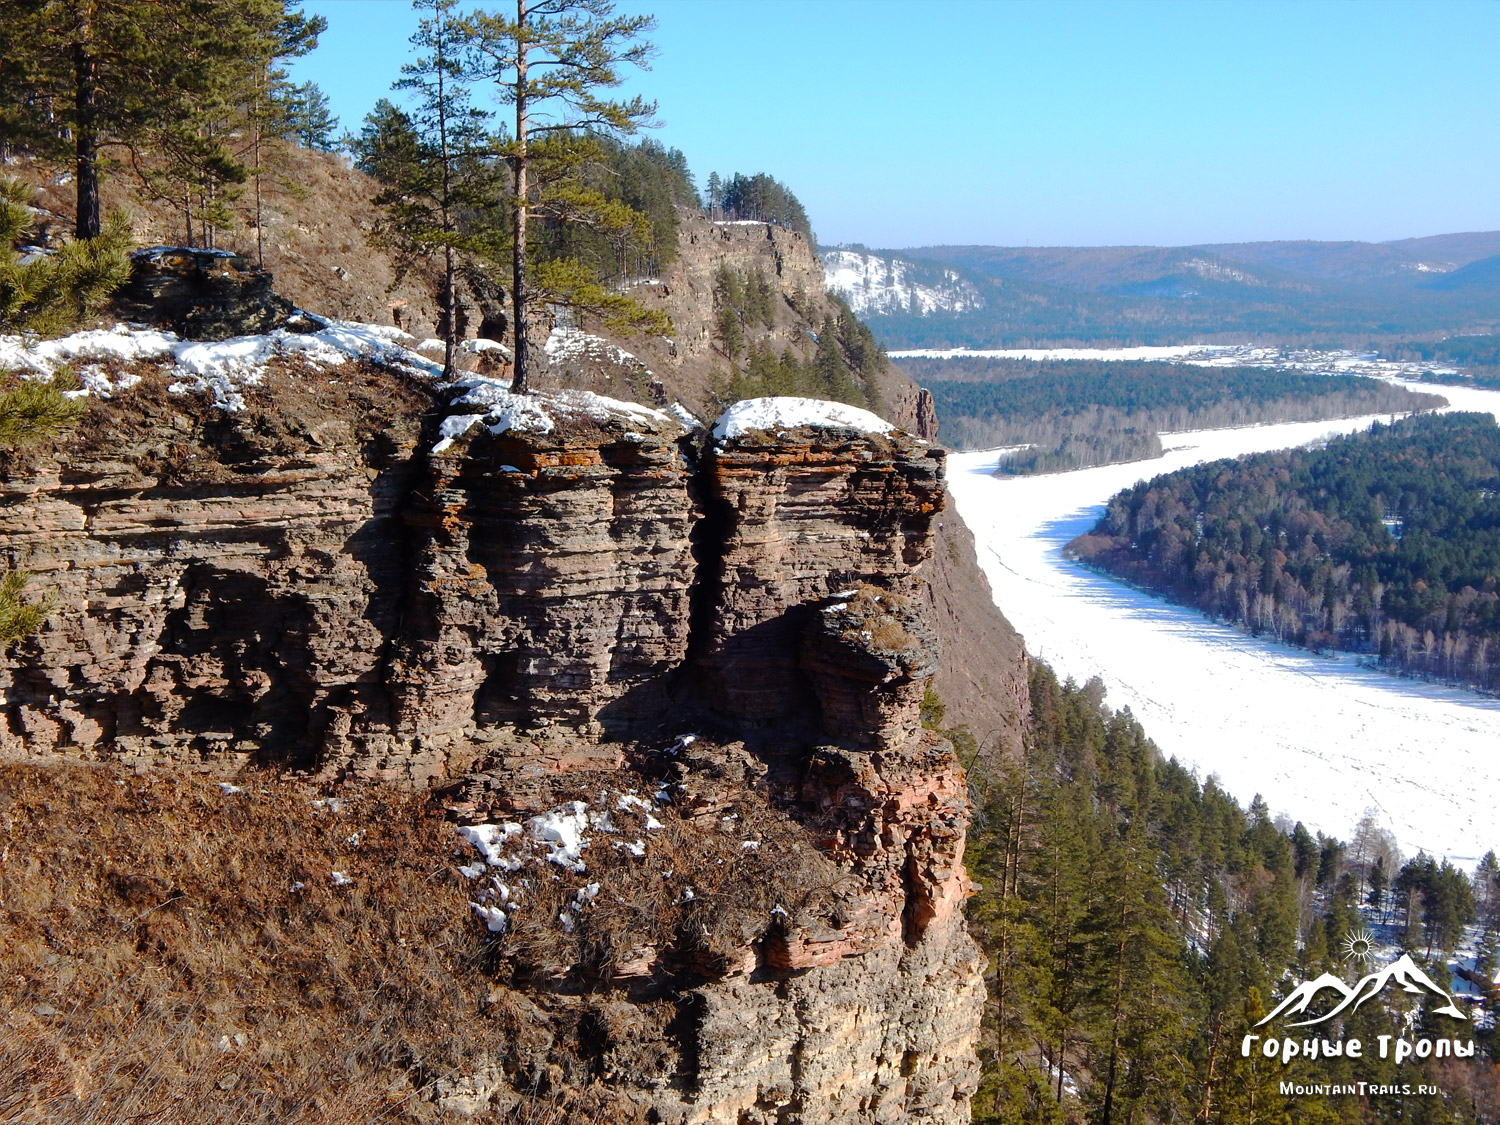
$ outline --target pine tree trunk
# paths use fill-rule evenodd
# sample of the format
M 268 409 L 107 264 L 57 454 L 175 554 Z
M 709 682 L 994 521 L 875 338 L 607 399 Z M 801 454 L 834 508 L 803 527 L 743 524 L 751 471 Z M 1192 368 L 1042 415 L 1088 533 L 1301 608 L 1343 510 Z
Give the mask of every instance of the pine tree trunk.
M 264 269 L 261 176 L 261 144 L 264 132 L 264 111 L 262 100 L 266 77 L 264 67 L 257 80 L 257 92 L 255 105 L 254 180 L 255 218 L 256 231 L 257 267 Z
M 529 354 L 527 334 L 529 296 L 526 269 L 528 209 L 527 192 L 527 64 L 528 46 L 525 39 L 527 13 L 525 0 L 517 0 L 517 21 L 518 27 L 516 67 L 514 190 L 513 282 L 512 291 L 514 345 L 514 373 L 511 389 L 513 393 L 522 394 L 529 392 Z
M 98 64 L 90 48 L 91 30 L 90 4 L 75 4 L 73 56 L 75 82 L 77 211 L 75 233 L 79 239 L 97 238 L 101 232 L 97 155 L 97 98 Z
M 447 107 L 445 93 L 445 71 L 443 10 L 437 7 L 435 14 L 438 21 L 437 58 L 438 99 L 437 104 L 442 180 L 441 215 L 444 234 L 451 238 L 452 229 L 451 210 L 451 161 L 447 133 Z M 453 248 L 450 240 L 444 246 L 444 277 L 443 301 L 446 312 L 444 339 L 444 379 L 451 379 L 455 372 L 456 337 L 458 330 L 458 317 Z
M 444 294 L 443 299 L 446 310 L 446 319 L 444 337 L 444 379 L 450 379 L 454 376 L 456 367 L 455 361 L 457 326 L 457 303 L 455 269 L 452 246 L 447 246 L 445 250 L 444 281 Z

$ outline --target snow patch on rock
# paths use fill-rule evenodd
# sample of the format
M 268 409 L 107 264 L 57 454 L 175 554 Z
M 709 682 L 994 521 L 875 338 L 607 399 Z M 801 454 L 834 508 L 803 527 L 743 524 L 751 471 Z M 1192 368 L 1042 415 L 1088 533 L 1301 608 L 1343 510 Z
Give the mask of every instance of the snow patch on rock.
M 527 432 L 545 434 L 553 431 L 558 417 L 585 416 L 601 422 L 613 421 L 633 428 L 662 426 L 672 430 L 681 429 L 681 424 L 669 414 L 635 403 L 578 390 L 546 391 L 521 395 L 510 392 L 507 382 L 485 376 L 475 375 L 462 378 L 449 385 L 463 393 L 451 401 L 453 406 L 471 406 L 487 408 L 484 414 L 468 414 L 446 419 L 440 432 L 442 438 L 434 452 L 449 448 L 442 443 L 467 431 L 474 421 L 457 422 L 459 418 L 485 421 L 492 433 Z M 464 428 L 451 434 L 447 428 L 450 422 Z
M 720 442 L 733 440 L 753 431 L 778 431 L 804 426 L 823 429 L 850 429 L 869 434 L 887 434 L 896 427 L 869 411 L 838 402 L 796 397 L 768 397 L 742 400 L 721 414 L 712 430 L 713 437 Z
M 232 412 L 244 409 L 243 389 L 261 384 L 268 365 L 280 357 L 298 356 L 319 367 L 338 367 L 352 357 L 364 358 L 417 376 L 440 376 L 442 367 L 414 351 L 415 339 L 397 328 L 312 317 L 320 329 L 309 334 L 278 329 L 273 332 L 214 341 L 186 341 L 170 332 L 118 324 L 110 329 L 87 330 L 52 340 L 36 340 L 20 335 L 0 335 L 0 370 L 16 370 L 28 378 L 47 378 L 63 365 L 82 360 L 127 362 L 166 361 L 177 378 L 168 389 L 175 394 L 205 393 L 212 396 L 215 407 Z M 93 394 L 124 389 L 124 381 L 110 386 L 98 370 L 84 376 L 84 392 Z

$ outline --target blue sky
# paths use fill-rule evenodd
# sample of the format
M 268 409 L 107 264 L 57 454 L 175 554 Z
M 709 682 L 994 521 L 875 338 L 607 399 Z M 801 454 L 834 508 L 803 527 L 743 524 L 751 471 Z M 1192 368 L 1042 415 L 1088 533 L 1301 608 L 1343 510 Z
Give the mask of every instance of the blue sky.
M 769 172 L 788 184 L 805 204 L 821 241 L 895 247 L 945 243 L 1020 245 L 1178 244 L 1272 239 L 1386 239 L 1500 227 L 1500 3 L 1429 0 L 1419 3 L 1198 0 L 987 0 L 621 0 L 620 11 L 655 13 L 657 58 L 629 87 L 660 102 L 660 141 L 683 149 L 701 185 L 709 172 Z M 317 80 L 351 129 L 397 77 L 416 18 L 406 0 L 313 0 L 304 7 L 330 19 L 322 47 L 294 67 L 296 78 Z

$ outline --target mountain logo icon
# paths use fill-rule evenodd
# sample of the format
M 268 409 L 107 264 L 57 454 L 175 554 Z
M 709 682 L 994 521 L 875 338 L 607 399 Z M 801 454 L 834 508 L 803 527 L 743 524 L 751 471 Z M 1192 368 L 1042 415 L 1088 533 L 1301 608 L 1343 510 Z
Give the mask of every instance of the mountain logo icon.
M 1303 1015 L 1320 995 L 1331 991 L 1339 997 L 1334 1007 L 1323 1015 L 1287 1024 L 1293 1027 L 1307 1026 L 1325 1022 L 1346 1011 L 1352 1011 L 1383 991 L 1388 985 L 1395 984 L 1407 993 L 1440 997 L 1445 1003 L 1442 1007 L 1435 1009 L 1436 1013 L 1459 1019 L 1468 1019 L 1467 1015 L 1458 1009 L 1451 995 L 1439 987 L 1404 953 L 1400 958 L 1380 970 L 1367 974 L 1351 987 L 1341 979 L 1326 972 L 1313 980 L 1302 982 L 1256 1026 L 1261 1026 L 1279 1017 Z

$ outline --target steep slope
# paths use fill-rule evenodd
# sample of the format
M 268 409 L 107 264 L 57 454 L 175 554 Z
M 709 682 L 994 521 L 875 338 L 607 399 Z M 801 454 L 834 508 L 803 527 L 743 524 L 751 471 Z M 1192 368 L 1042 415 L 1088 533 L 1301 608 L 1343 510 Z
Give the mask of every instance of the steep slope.
M 256 229 L 253 187 L 230 205 L 238 221 L 235 229 L 218 233 L 217 245 L 243 254 L 274 272 L 277 291 L 297 305 L 328 316 L 381 324 L 399 323 L 418 335 L 430 334 L 436 323 L 436 282 L 430 271 L 418 269 L 399 280 L 392 256 L 369 241 L 378 214 L 373 200 L 378 189 L 373 180 L 351 169 L 344 157 L 291 146 L 277 146 L 274 161 L 275 174 L 262 180 L 261 228 Z M 129 169 L 119 168 L 101 182 L 105 211 L 122 210 L 130 217 L 133 238 L 139 246 L 184 244 L 186 233 L 179 205 L 145 192 Z M 70 170 L 19 159 L 7 164 L 3 174 L 20 178 L 35 187 L 46 224 L 44 233 L 56 235 L 71 233 L 76 191 Z M 195 223 L 194 236 L 200 246 L 203 238 Z
M 858 316 L 899 312 L 927 316 L 945 313 L 954 314 L 982 307 L 983 301 L 974 285 L 952 270 L 857 249 L 841 247 L 821 250 L 827 290 L 844 300 Z
M 185 956 L 192 974 L 162 983 L 129 1044 L 171 1042 L 170 1012 L 207 986 L 233 997 L 202 1016 L 207 1040 L 257 1044 L 234 1062 L 189 1050 L 138 1096 L 204 1104 L 206 1082 L 248 1083 L 236 1120 L 337 1120 L 308 1094 L 308 1053 L 270 1047 L 288 990 L 223 974 L 286 946 L 306 965 L 323 958 L 349 898 L 380 887 L 368 907 L 392 918 L 422 868 L 464 939 L 425 970 L 386 950 L 394 976 L 438 972 L 432 1019 L 469 1026 L 466 1046 L 420 1034 L 325 1064 L 377 1074 L 401 1107 L 541 1112 L 564 1090 L 592 1090 L 603 1119 L 675 1122 L 965 1120 L 975 1080 L 982 963 L 963 926 L 966 779 L 949 742 L 920 725 L 921 702 L 938 664 L 934 628 L 922 609 L 943 495 L 943 451 L 881 424 L 805 422 L 712 437 L 660 412 L 575 390 L 520 398 L 478 375 L 438 387 L 418 356 L 391 345 L 375 359 L 335 361 L 319 349 L 264 348 L 264 367 L 193 384 L 183 362 L 79 356 L 102 389 L 78 438 L 7 462 L 0 487 L 0 533 L 15 564 L 33 571 L 55 599 L 47 627 L 0 661 L 0 751 L 14 763 L 10 785 L 40 794 L 8 814 L 7 944 L 48 942 L 71 971 L 8 978 L 6 1067 L 25 1107 L 49 1098 L 53 1073 L 32 1063 L 73 1043 L 90 1072 L 147 1079 L 152 1052 L 115 1053 L 108 1004 L 63 997 L 74 978 L 140 981 Z M 295 826 L 252 806 L 264 786 L 277 805 L 314 799 L 308 776 L 338 801 L 371 814 L 281 866 L 275 855 Z M 68 922 L 61 902 L 105 900 L 104 929 L 173 902 L 159 939 L 143 935 L 127 967 L 105 963 L 92 912 Z M 117 1115 L 137 1097 L 137 1084 L 79 1078 L 78 1118 Z M 192 810 L 212 788 L 174 780 L 184 769 L 210 770 L 247 815 L 205 819 Z M 60 870 L 52 859 L 79 822 L 115 841 L 98 856 Z M 425 816 L 380 787 L 389 779 L 436 788 Z M 166 870 L 180 832 L 197 838 L 193 871 Z M 148 334 L 110 333 L 101 347 L 143 356 Z M 102 784 L 57 766 L 59 759 L 101 763 Z M 483 958 L 492 984 L 476 998 L 470 964 Z M 212 884 L 207 868 L 237 872 L 234 892 Z M 187 951 L 234 948 L 210 965 Z M 229 914 L 254 916 L 255 925 L 220 928 Z

